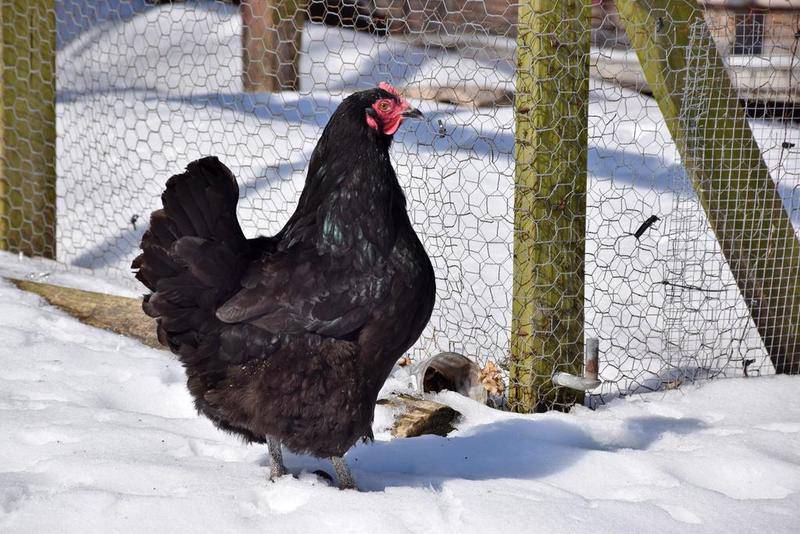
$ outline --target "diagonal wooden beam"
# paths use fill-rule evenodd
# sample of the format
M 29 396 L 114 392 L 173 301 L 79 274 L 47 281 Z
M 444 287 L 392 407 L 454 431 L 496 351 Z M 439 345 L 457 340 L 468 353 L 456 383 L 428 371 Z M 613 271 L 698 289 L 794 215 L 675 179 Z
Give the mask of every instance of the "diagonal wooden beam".
M 800 373 L 800 246 L 791 222 L 748 124 L 747 118 L 704 21 L 702 12 L 693 0 L 617 0 L 617 6 L 628 35 L 641 63 L 645 76 L 679 150 L 685 167 L 777 373 Z

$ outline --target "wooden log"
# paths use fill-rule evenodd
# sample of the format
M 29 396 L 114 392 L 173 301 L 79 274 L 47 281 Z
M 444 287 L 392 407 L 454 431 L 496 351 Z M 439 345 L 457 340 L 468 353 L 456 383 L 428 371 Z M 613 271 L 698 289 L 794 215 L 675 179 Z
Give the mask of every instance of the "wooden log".
M 2 65 L 0 81 L 0 249 L 34 256 L 55 257 L 55 216 L 56 194 L 55 149 L 56 144 L 55 115 L 55 64 L 56 42 L 55 9 L 53 0 L 3 0 L 0 4 L 0 54 Z
M 243 81 L 244 90 L 248 92 L 268 92 L 295 91 L 299 89 L 298 61 L 301 42 L 305 0 L 243 0 L 240 7 L 242 19 Z
M 516 85 L 515 204 L 514 257 L 509 406 L 513 411 L 524 412 L 564 409 L 582 400 L 582 393 L 555 386 L 551 380 L 555 370 L 580 375 L 583 358 L 585 216 L 586 202 L 589 56 L 588 4 L 580 0 L 526 0 L 520 4 L 517 46 L 518 65 Z
M 406 438 L 429 434 L 434 435 L 445 436 L 455 429 L 454 424 L 461 415 L 458 411 L 444 404 L 414 396 L 405 394 L 394 394 L 388 398 L 379 400 L 378 404 L 392 407 L 400 410 L 395 419 L 392 431 L 393 437 Z
M 800 247 L 791 222 L 750 129 L 746 116 L 699 10 L 694 0 L 618 0 L 617 5 L 648 82 L 678 149 L 692 183 L 777 373 L 800 374 Z M 692 28 L 701 33 L 690 42 Z
M 151 347 L 163 349 L 156 338 L 156 320 L 144 314 L 141 307 L 142 303 L 140 299 L 116 296 L 64 287 L 43 283 L 17 279 L 8 279 L 20 289 L 38 294 L 50 304 L 64 311 L 86 324 L 134 338 Z

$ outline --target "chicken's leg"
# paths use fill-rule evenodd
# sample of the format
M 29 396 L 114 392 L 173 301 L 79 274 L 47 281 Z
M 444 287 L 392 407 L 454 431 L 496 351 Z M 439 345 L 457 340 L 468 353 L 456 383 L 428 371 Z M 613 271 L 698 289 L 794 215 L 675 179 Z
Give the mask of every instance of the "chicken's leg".
M 357 489 L 357 487 L 353 476 L 347 464 L 342 457 L 332 457 L 331 460 L 339 481 L 340 489 Z
M 270 480 L 274 480 L 286 474 L 287 471 L 283 462 L 282 452 L 280 440 L 268 436 L 267 441 L 270 459 L 270 474 L 269 476 Z

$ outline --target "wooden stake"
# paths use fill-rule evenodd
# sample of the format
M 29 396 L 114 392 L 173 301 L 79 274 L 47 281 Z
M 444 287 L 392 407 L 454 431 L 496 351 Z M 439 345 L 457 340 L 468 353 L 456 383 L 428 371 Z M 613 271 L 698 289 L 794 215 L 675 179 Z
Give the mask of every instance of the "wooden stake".
M 299 89 L 298 57 L 301 46 L 301 41 L 305 0 L 241 0 L 243 63 L 243 89 L 248 92 L 268 92 L 295 91 Z
M 55 224 L 56 184 L 55 161 L 55 52 L 56 48 L 55 9 L 53 0 L 0 0 L 0 54 L 2 58 L 2 78 L 0 82 L 0 249 L 34 256 L 55 257 Z
M 515 231 L 509 405 L 512 410 L 524 412 L 564 409 L 582 400 L 582 393 L 556 387 L 550 379 L 556 370 L 580 375 L 583 358 L 585 215 L 586 196 L 589 50 L 589 4 L 579 0 L 526 0 L 520 5 L 517 45 L 518 61 L 516 103 Z

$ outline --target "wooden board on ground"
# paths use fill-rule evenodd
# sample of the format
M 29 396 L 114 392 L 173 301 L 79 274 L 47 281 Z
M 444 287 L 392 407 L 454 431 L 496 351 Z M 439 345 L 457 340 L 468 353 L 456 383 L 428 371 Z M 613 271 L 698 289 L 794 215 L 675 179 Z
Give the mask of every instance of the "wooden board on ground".
M 19 288 L 39 295 L 52 305 L 66 312 L 84 323 L 136 339 L 151 347 L 163 348 L 158 342 L 156 335 L 156 322 L 142 311 L 140 299 L 116 296 L 64 287 L 44 283 L 18 279 L 7 279 Z
M 7 279 L 20 289 L 34 293 L 42 297 L 50 304 L 64 311 L 83 323 L 134 338 L 151 347 L 165 349 L 157 341 L 155 320 L 145 315 L 141 308 L 141 299 L 116 296 L 27 280 Z M 397 408 L 400 412 L 395 421 L 392 433 L 394 437 L 413 437 L 425 434 L 445 435 L 454 429 L 453 424 L 460 416 L 459 412 L 443 404 L 405 394 L 393 395 L 378 402 Z
M 388 398 L 379 400 L 378 404 L 397 408 L 402 411 L 395 418 L 392 435 L 400 438 L 414 437 L 428 434 L 445 436 L 455 429 L 454 424 L 461 415 L 458 411 L 444 404 L 408 394 L 393 394 Z

